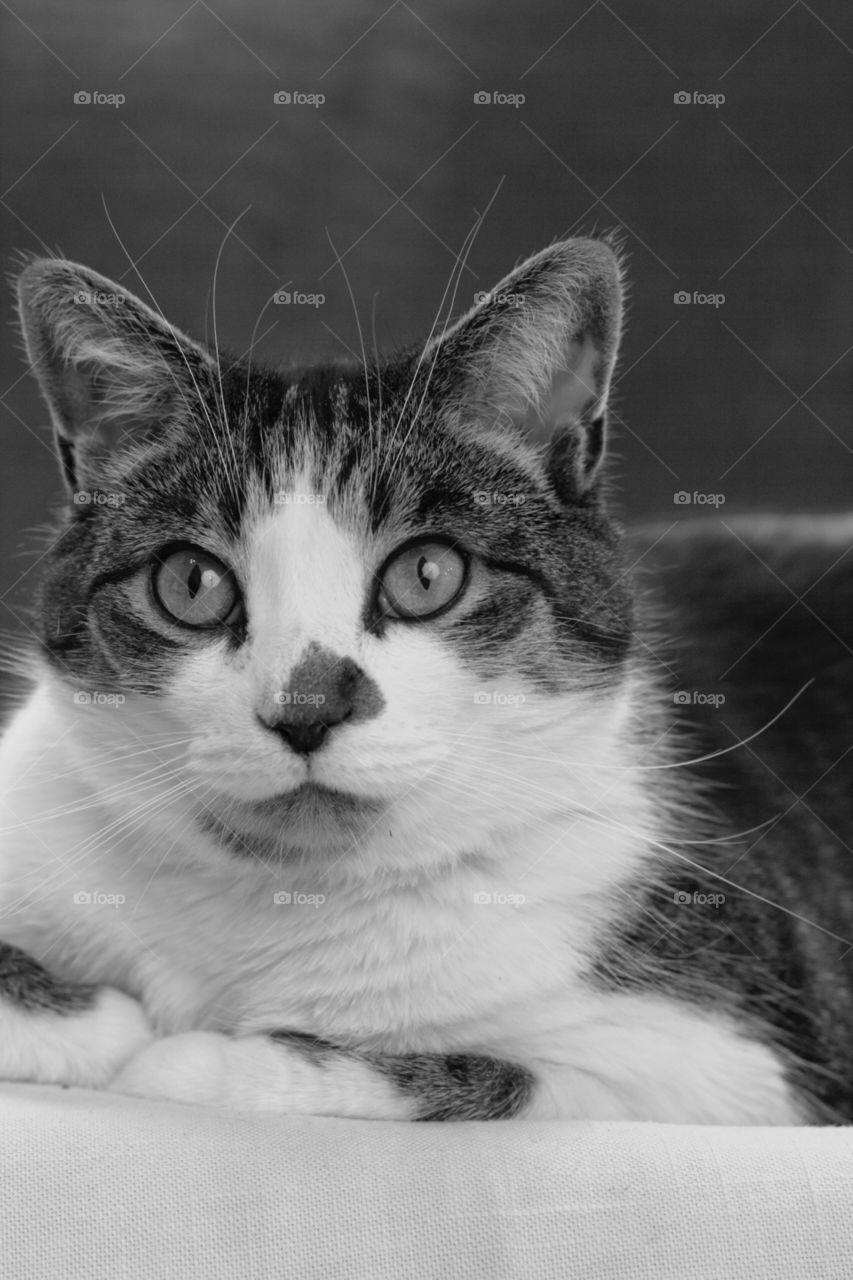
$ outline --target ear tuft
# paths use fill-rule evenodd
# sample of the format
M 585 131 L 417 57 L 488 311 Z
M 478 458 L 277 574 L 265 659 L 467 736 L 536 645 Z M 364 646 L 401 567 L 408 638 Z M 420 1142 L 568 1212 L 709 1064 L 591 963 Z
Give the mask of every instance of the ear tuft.
M 436 382 L 447 405 L 460 420 L 493 430 L 520 432 L 527 443 L 543 455 L 556 487 L 567 497 L 583 495 L 592 485 L 604 447 L 607 400 L 621 334 L 623 292 L 620 250 L 611 240 L 573 239 L 560 242 L 526 260 L 436 343 Z
M 18 279 L 19 314 L 29 359 L 51 413 L 69 485 L 75 488 L 83 473 L 95 470 L 105 457 L 145 443 L 166 426 L 179 406 L 196 404 L 213 362 L 208 352 L 168 324 L 158 314 L 119 285 L 83 267 L 61 259 L 35 259 L 25 267 Z

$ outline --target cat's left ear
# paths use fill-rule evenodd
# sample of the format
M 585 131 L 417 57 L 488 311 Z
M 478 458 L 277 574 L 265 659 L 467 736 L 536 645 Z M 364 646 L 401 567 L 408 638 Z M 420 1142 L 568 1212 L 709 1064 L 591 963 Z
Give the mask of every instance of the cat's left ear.
M 557 243 L 525 261 L 489 293 L 425 354 L 427 368 L 435 358 L 433 391 L 462 429 L 473 427 L 478 432 L 511 431 L 543 454 L 553 485 L 565 500 L 578 499 L 592 487 L 604 449 L 607 400 L 621 333 L 623 290 L 619 255 L 607 240 L 572 239 Z
M 50 410 L 69 488 L 94 486 L 114 463 L 120 470 L 129 451 L 136 452 L 169 430 L 177 414 L 193 414 L 209 386 L 215 366 L 210 354 L 120 285 L 77 264 L 62 259 L 36 259 L 25 268 L 18 279 L 19 315 L 31 365 Z

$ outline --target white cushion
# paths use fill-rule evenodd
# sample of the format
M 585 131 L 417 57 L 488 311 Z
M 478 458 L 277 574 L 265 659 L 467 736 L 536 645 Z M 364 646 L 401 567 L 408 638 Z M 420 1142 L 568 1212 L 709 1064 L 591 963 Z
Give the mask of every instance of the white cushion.
M 0 1275 L 14 1280 L 201 1277 L 205 1280 L 359 1278 L 385 1280 L 448 1278 L 591 1280 L 783 1280 L 853 1277 L 853 1143 L 849 1129 L 749 1129 L 596 1123 L 402 1124 L 225 1113 L 78 1090 L 7 1084 L 1 1086 Z

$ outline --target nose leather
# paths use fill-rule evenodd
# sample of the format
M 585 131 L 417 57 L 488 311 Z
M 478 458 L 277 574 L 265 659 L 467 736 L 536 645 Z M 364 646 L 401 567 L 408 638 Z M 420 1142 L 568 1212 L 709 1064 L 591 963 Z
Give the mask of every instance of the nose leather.
M 309 755 L 321 748 L 332 729 L 346 721 L 363 721 L 379 714 L 385 702 L 377 685 L 357 663 L 317 644 L 312 644 L 292 672 L 287 687 L 278 692 L 274 713 L 258 716 L 264 725 L 283 739 L 296 754 Z

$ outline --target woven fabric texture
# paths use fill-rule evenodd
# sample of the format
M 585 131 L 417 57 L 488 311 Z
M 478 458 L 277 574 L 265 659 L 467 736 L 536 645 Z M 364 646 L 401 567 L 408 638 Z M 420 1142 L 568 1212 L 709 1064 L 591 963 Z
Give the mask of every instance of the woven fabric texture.
M 0 1266 L 4 1280 L 193 1277 L 388 1280 L 481 1277 L 485 1280 L 587 1280 L 851 1280 L 853 1266 L 853 1141 L 847 1129 L 739 1129 L 629 1124 L 516 1123 L 424 1125 L 232 1114 L 54 1087 L 0 1085 Z

